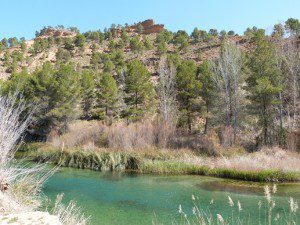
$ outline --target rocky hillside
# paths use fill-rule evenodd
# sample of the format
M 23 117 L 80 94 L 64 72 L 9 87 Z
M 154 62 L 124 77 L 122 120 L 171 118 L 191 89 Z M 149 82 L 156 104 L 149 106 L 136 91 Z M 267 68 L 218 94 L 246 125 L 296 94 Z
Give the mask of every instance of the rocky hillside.
M 85 38 L 84 45 L 80 46 L 73 43 L 78 35 L 77 31 L 72 31 L 64 29 L 45 28 L 39 33 L 35 39 L 21 42 L 15 46 L 4 49 L 0 54 L 0 77 L 6 79 L 13 71 L 20 72 L 24 67 L 30 73 L 47 61 L 49 61 L 54 64 L 59 60 L 58 57 L 64 57 L 58 55 L 68 55 L 68 61 L 74 62 L 78 68 L 91 68 L 92 53 L 102 53 L 108 55 L 113 52 L 111 45 L 114 43 L 119 52 L 123 52 L 124 62 L 129 61 L 136 58 L 140 59 L 147 67 L 150 72 L 155 75 L 158 62 L 162 54 L 158 50 L 157 36 L 163 31 L 163 25 L 155 25 L 153 21 L 147 20 L 145 24 L 141 23 L 143 31 L 138 33 L 137 29 L 139 24 L 125 27 L 126 34 L 128 38 L 127 44 L 125 41 L 123 48 L 117 48 L 118 44 L 124 40 L 122 37 L 122 28 L 109 29 L 115 33 L 114 37 L 106 38 L 102 41 Z M 187 39 L 188 45 L 184 50 L 180 49 L 180 45 L 174 41 L 166 42 L 166 54 L 178 53 L 182 59 L 190 59 L 199 64 L 206 59 L 212 59 L 218 56 L 220 50 L 220 46 L 222 38 L 218 36 L 211 36 L 210 40 L 206 41 L 195 41 L 190 35 Z M 238 44 L 241 49 L 245 50 L 249 49 L 249 43 L 247 37 L 236 35 L 228 35 L 227 38 L 231 41 Z M 148 48 L 143 47 L 140 51 L 133 51 L 131 44 L 131 40 L 135 38 L 142 44 L 147 40 L 152 46 Z M 71 40 L 71 47 L 66 44 Z M 41 46 L 45 44 L 45 39 L 47 42 L 46 46 Z

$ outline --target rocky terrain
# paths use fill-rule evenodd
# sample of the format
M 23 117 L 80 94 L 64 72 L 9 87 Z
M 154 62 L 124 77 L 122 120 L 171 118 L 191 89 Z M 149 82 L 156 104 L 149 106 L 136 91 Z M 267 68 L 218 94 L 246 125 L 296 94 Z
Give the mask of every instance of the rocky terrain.
M 67 39 L 72 39 L 76 36 L 76 32 L 72 32 L 68 30 L 61 29 L 47 28 L 43 34 L 31 40 L 25 41 L 25 46 L 22 51 L 20 44 L 3 50 L 0 54 L 0 77 L 5 79 L 10 76 L 11 72 L 9 68 L 10 64 L 5 63 L 5 58 L 7 54 L 11 55 L 15 52 L 23 52 L 22 59 L 18 60 L 16 67 L 16 72 L 20 72 L 25 67 L 30 74 L 36 68 L 42 66 L 44 62 L 49 61 L 54 65 L 57 61 L 57 53 L 60 47 L 55 43 L 48 48 L 40 52 L 33 54 L 32 51 L 34 42 L 41 39 L 54 38 L 60 37 L 62 40 Z M 157 44 L 155 41 L 158 34 L 163 29 L 164 25 L 157 25 L 151 20 L 147 20 L 142 34 L 136 33 L 136 25 L 129 26 L 125 29 L 130 40 L 131 39 L 137 36 L 141 42 L 146 38 L 152 42 L 153 48 L 148 50 L 144 48 L 141 52 L 136 53 L 131 50 L 128 42 L 122 51 L 124 54 L 124 60 L 127 61 L 137 58 L 143 62 L 151 73 L 155 75 L 158 62 L 161 56 L 157 53 Z M 213 37 L 212 40 L 204 42 L 205 41 L 195 42 L 189 37 L 189 45 L 185 51 L 179 50 L 177 46 L 172 42 L 167 44 L 167 53 L 178 53 L 182 59 L 187 59 L 194 60 L 199 65 L 204 59 L 212 59 L 218 57 L 220 49 L 221 39 L 220 37 Z M 103 40 L 100 44 L 96 41 L 87 39 L 84 47 L 75 47 L 69 51 L 71 55 L 70 61 L 74 62 L 80 68 L 89 68 L 94 46 L 97 45 L 95 52 L 110 54 L 111 50 L 109 48 L 110 40 Z M 249 41 L 246 37 L 237 35 L 232 35 L 227 37 L 231 41 L 239 46 L 243 50 L 248 50 L 250 47 Z M 121 38 L 120 36 L 121 28 L 115 28 L 117 35 L 112 40 L 117 44 Z M 12 63 L 12 59 L 10 59 L 9 63 Z M 63 44 L 61 47 L 64 48 Z

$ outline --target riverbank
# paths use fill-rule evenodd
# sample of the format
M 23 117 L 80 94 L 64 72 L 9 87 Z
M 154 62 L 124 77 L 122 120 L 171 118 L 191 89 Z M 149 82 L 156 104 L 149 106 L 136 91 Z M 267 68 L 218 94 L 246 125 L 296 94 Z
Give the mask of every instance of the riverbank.
M 8 214 L 0 215 L 0 224 L 20 225 L 21 224 L 30 224 L 49 225 L 47 224 L 56 225 L 63 225 L 57 216 L 53 215 L 51 215 L 47 212 L 44 212 L 37 211 L 33 212 L 26 212 L 20 213 Z
M 46 183 L 43 192 L 46 196 L 55 201 L 56 195 L 64 190 L 66 199 L 75 199 L 77 203 L 83 210 L 86 215 L 91 215 L 90 221 L 90 225 L 108 224 L 112 225 L 129 224 L 147 225 L 152 224 L 159 225 L 164 224 L 168 225 L 170 224 L 187 225 L 187 222 L 181 220 L 183 215 L 179 214 L 179 204 L 183 210 L 191 224 L 210 224 L 215 225 L 220 224 L 259 224 L 259 220 L 263 223 L 268 216 L 264 210 L 265 206 L 268 207 L 268 203 L 264 195 L 264 183 L 230 180 L 206 176 L 188 175 L 162 175 L 115 172 L 103 172 L 70 168 L 60 168 L 60 171 L 50 178 Z M 277 190 L 275 194 L 271 193 L 272 200 L 277 202 L 273 210 L 272 221 L 280 213 L 280 220 L 276 224 L 293 224 L 291 218 L 298 224 L 300 217 L 299 213 L 285 221 L 285 214 L 290 215 L 290 210 L 289 201 L 291 196 L 296 202 L 300 196 L 300 183 L 279 183 L 275 186 Z M 230 196 L 235 203 L 235 207 L 228 206 L 228 196 Z M 193 214 L 193 209 L 196 205 L 199 209 L 198 213 L 202 212 L 206 214 L 201 215 Z M 217 221 L 217 214 L 221 214 L 226 222 L 222 223 Z M 243 210 L 239 211 L 237 206 L 238 200 Z M 262 206 L 260 216 L 258 205 L 259 201 Z M 275 190 L 274 185 L 269 183 L 271 191 Z M 234 217 L 232 222 L 232 211 L 234 211 Z M 205 223 L 199 220 L 204 219 Z M 210 218 L 210 223 L 206 221 Z
M 232 179 L 262 182 L 295 182 L 300 181 L 300 158 L 298 153 L 293 153 L 278 149 L 263 149 L 259 152 L 253 153 L 247 153 L 237 156 L 217 157 L 199 156 L 188 150 L 175 150 L 145 149 L 138 151 L 119 151 L 115 149 L 101 148 L 91 151 L 87 151 L 79 148 L 59 149 L 45 143 L 32 143 L 22 147 L 20 152 L 18 153 L 18 157 L 25 157 L 30 160 L 40 163 L 46 162 L 60 165 L 64 167 L 68 167 L 101 171 L 131 171 L 139 173 L 183 175 L 181 174 L 201 175 Z

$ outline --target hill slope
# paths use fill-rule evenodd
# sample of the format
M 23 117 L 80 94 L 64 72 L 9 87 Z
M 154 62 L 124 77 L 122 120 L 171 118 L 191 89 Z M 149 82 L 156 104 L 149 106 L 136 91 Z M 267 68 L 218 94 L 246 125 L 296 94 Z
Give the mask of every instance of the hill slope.
M 59 29 L 48 29 L 36 38 L 32 40 L 25 41 L 23 45 L 21 43 L 3 50 L 0 54 L 0 77 L 6 79 L 13 71 L 20 72 L 23 68 L 27 69 L 29 73 L 33 72 L 37 67 L 41 67 L 45 61 L 49 61 L 54 65 L 59 59 L 59 51 L 63 52 L 62 55 L 68 55 L 68 61 L 74 62 L 78 68 L 88 68 L 92 67 L 91 62 L 92 54 L 97 53 L 101 54 L 103 53 L 108 55 L 117 50 L 123 54 L 125 62 L 137 58 L 143 62 L 151 73 L 155 75 L 158 62 L 160 58 L 161 54 L 159 54 L 157 38 L 158 35 L 157 30 L 149 30 L 145 33 L 139 33 L 130 26 L 131 29 L 127 29 L 126 34 L 129 40 L 121 47 L 117 47 L 123 39 L 120 34 L 121 30 L 117 30 L 115 37 L 106 38 L 102 41 L 86 38 L 83 46 L 76 46 L 74 42 L 79 34 L 75 32 L 66 31 Z M 218 57 L 222 38 L 217 36 L 211 36 L 210 40 L 200 41 L 196 41 L 191 37 L 187 38 L 188 45 L 184 50 L 180 49 L 180 45 L 173 40 L 166 43 L 166 53 L 171 54 L 178 53 L 182 59 L 194 60 L 198 65 L 205 59 L 213 59 Z M 228 40 L 235 43 L 243 50 L 249 50 L 250 47 L 248 39 L 244 36 L 232 35 L 227 35 Z M 142 46 L 147 39 L 153 47 L 147 49 L 143 45 L 141 50 L 135 51 L 131 48 L 131 39 L 138 39 Z M 113 50 L 110 43 L 112 43 L 116 44 Z M 71 42 L 72 46 L 67 46 L 66 42 Z M 42 45 L 47 45 L 46 47 Z

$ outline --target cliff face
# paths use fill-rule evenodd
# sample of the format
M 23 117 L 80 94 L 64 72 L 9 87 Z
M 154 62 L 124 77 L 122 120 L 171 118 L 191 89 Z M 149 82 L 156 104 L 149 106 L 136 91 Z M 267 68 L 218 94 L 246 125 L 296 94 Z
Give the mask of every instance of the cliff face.
M 158 33 L 164 29 L 164 25 L 160 24 L 155 24 L 154 20 L 153 19 L 149 19 L 134 25 L 128 27 L 128 30 L 132 32 L 136 32 L 138 24 L 140 24 L 143 28 L 143 33 L 145 34 Z
M 144 21 L 133 25 L 127 26 L 125 27 L 125 31 L 130 34 L 135 33 L 137 33 L 138 29 L 138 25 L 141 25 L 143 28 L 143 34 L 153 34 L 161 32 L 164 28 L 164 25 L 162 24 L 155 24 L 154 20 L 153 19 L 149 19 Z M 116 32 L 118 37 L 121 37 L 122 31 L 122 29 L 120 28 L 114 28 L 113 30 Z

